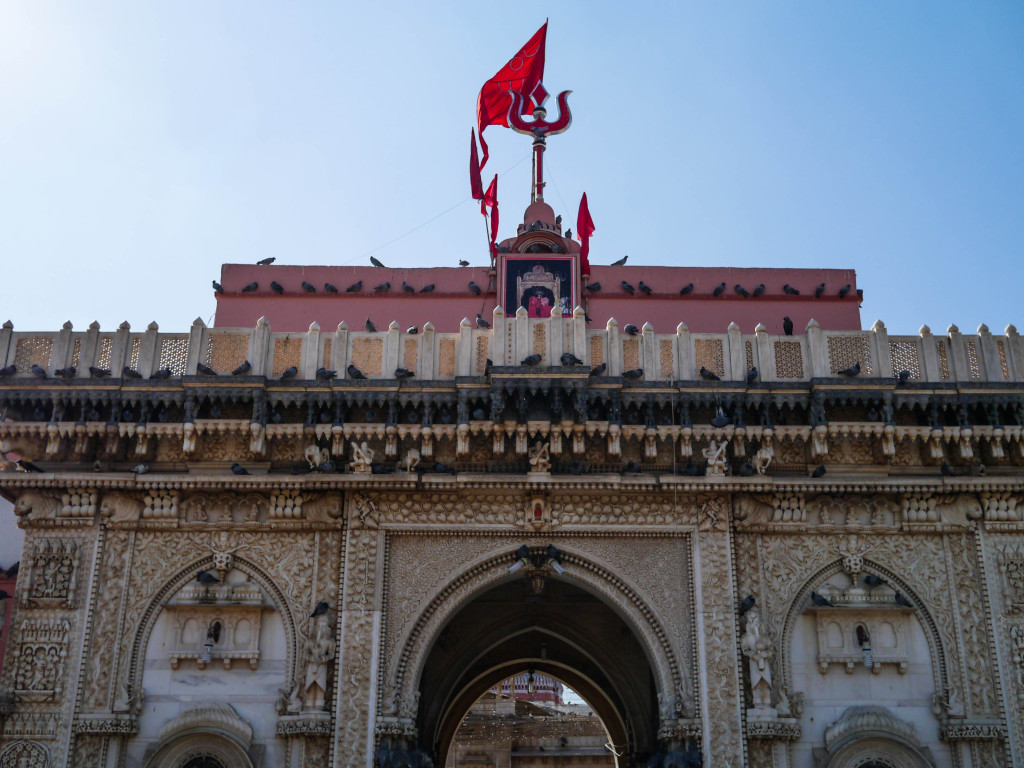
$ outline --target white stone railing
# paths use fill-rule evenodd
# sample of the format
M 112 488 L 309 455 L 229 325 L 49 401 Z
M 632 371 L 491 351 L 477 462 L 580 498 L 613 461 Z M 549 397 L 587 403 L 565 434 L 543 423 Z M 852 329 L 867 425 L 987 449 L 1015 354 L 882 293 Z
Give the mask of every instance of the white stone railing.
M 298 368 L 297 379 L 314 379 L 320 367 L 337 371 L 339 379 L 350 378 L 345 370 L 352 363 L 370 379 L 393 379 L 396 367 L 413 371 L 419 380 L 446 380 L 483 374 L 488 357 L 495 366 L 517 366 L 529 355 L 542 354 L 541 366 L 559 366 L 562 353 L 570 352 L 590 367 L 606 364 L 604 376 L 615 377 L 628 370 L 643 369 L 645 381 L 697 380 L 702 366 L 726 381 L 742 381 L 755 365 L 763 382 L 794 382 L 832 376 L 855 363 L 861 363 L 863 378 L 890 378 L 906 370 L 912 379 L 933 382 L 1024 382 L 1024 342 L 1014 326 L 1008 326 L 1005 335 L 995 336 L 983 324 L 976 335 L 963 335 L 952 325 L 945 336 L 934 336 L 926 326 L 915 336 L 890 336 L 879 320 L 870 331 L 823 331 L 812 319 L 802 335 L 774 336 L 759 325 L 754 334 L 742 334 L 734 323 L 722 334 L 691 334 L 682 322 L 672 334 L 656 333 L 648 322 L 638 335 L 627 335 L 612 318 L 603 330 L 588 329 L 581 308 L 570 318 L 528 318 L 524 310 L 509 318 L 497 307 L 491 318 L 492 329 L 479 329 L 464 319 L 458 333 L 437 333 L 429 322 L 413 335 L 393 322 L 387 330 L 373 333 L 349 330 L 344 321 L 332 332 L 323 332 L 315 322 L 306 333 L 273 333 L 264 318 L 253 328 L 208 328 L 197 318 L 188 334 L 162 333 L 154 322 L 142 333 L 132 332 L 127 322 L 111 333 L 93 323 L 86 332 L 75 332 L 69 322 L 57 333 L 15 332 L 9 321 L 0 330 L 0 367 L 15 365 L 18 371 L 4 380 L 33 378 L 32 365 L 43 367 L 49 375 L 73 365 L 76 378 L 90 378 L 90 367 L 112 370 L 114 378 L 127 366 L 146 378 L 165 368 L 175 377 L 195 375 L 200 362 L 224 376 L 248 360 L 252 375 L 276 379 L 291 366 Z

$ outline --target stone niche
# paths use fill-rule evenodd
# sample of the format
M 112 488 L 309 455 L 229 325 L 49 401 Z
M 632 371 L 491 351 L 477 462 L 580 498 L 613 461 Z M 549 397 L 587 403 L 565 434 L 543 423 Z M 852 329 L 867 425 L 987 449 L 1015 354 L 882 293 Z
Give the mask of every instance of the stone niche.
M 209 664 L 219 662 L 229 670 L 235 660 L 245 660 L 253 670 L 258 668 L 260 656 L 260 632 L 262 613 L 270 608 L 259 585 L 251 582 L 233 584 L 219 584 L 208 587 L 199 584 L 189 585 L 179 592 L 166 608 L 172 633 L 169 658 L 172 669 L 178 669 L 183 660 L 192 661 L 202 670 Z
M 864 665 L 877 675 L 885 663 L 895 665 L 900 674 L 906 673 L 910 661 L 907 643 L 907 619 L 912 609 L 901 606 L 837 605 L 833 607 L 811 608 L 815 618 L 818 646 L 817 661 L 820 673 L 826 674 L 831 664 L 842 664 L 848 673 L 852 673 L 857 665 Z

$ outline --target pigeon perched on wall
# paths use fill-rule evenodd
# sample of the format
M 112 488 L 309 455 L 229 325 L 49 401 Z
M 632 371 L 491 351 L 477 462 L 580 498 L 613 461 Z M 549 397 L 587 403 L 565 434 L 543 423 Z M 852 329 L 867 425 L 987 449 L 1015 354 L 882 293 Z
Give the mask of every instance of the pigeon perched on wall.
M 165 368 L 155 371 L 150 374 L 150 379 L 155 379 L 159 380 L 164 379 L 168 379 L 172 376 L 172 372 L 170 368 Z
M 815 297 L 820 298 L 824 293 L 826 287 L 826 283 L 821 283 L 815 290 Z
M 385 265 L 376 258 L 374 256 L 370 256 L 370 261 L 373 267 L 379 267 L 383 268 Z
M 337 294 L 339 291 L 337 287 L 330 283 L 325 283 L 324 288 L 325 292 Z
M 694 289 L 694 283 L 689 283 L 680 290 L 680 295 L 689 295 Z
M 621 266 L 625 265 L 629 257 L 626 255 L 620 259 L 612 263 L 611 266 Z
M 521 365 L 526 366 L 534 366 L 539 365 L 542 360 L 542 354 L 531 354 L 525 358 L 521 361 Z
M 741 467 L 739 472 L 740 476 L 745 477 L 751 477 L 756 473 L 756 469 L 754 467 L 750 462 L 745 462 Z
M 240 464 L 236 462 L 231 467 L 231 472 L 235 475 L 241 476 L 251 474 L 248 470 Z
M 257 291 L 259 286 L 257 281 L 255 281 L 245 286 L 241 290 L 241 292 L 253 292 Z
M 718 381 L 721 379 L 717 374 L 703 366 L 699 370 L 699 374 L 703 379 L 711 381 Z
M 749 297 L 750 293 L 740 284 L 736 284 L 734 288 L 735 292 L 742 297 Z
M 330 607 L 328 603 L 324 601 L 320 601 L 322 602 L 318 602 L 310 616 L 312 618 L 318 617 L 327 613 Z
M 787 283 L 783 287 L 783 291 L 788 295 L 800 295 L 800 291 Z
M 747 595 L 741 602 L 739 606 L 738 614 L 742 616 L 756 604 L 756 598 L 752 595 Z
M 753 290 L 752 295 L 754 297 L 758 297 L 765 293 L 765 284 L 760 284 Z
M 217 376 L 216 372 L 210 367 L 202 363 L 197 363 L 197 374 L 209 376 Z
M 317 291 L 315 286 L 306 281 L 302 281 L 301 286 L 307 293 L 316 293 Z
M 22 459 L 18 459 L 16 463 L 21 470 L 26 472 L 41 473 L 46 471 L 28 460 Z
M 104 369 L 92 366 L 90 366 L 89 369 L 90 375 L 95 378 L 103 378 L 111 376 L 112 372 L 110 369 Z
M 483 318 L 481 313 L 477 313 L 476 318 L 476 326 L 482 329 L 486 329 L 491 327 L 489 322 Z
M 560 355 L 560 361 L 562 366 L 575 366 L 582 365 L 583 361 L 571 353 L 567 352 Z
M 270 257 L 257 261 L 256 264 L 260 266 L 265 266 L 273 264 L 276 260 L 276 257 Z
M 225 290 L 221 284 L 215 280 L 212 281 L 212 286 L 216 293 L 221 294 L 225 293 Z
M 746 376 L 746 384 L 749 386 L 753 384 L 757 379 L 759 375 L 759 371 L 756 367 L 752 367 L 748 372 Z
M 639 289 L 646 295 L 652 295 L 654 291 L 641 280 L 638 284 Z
M 941 475 L 947 477 L 951 477 L 955 474 L 953 469 L 949 463 L 944 460 L 940 468 Z
M 586 285 L 585 290 L 595 293 L 601 290 L 601 282 L 594 282 Z
M 459 266 L 462 267 L 468 267 L 469 265 L 469 261 L 465 260 L 459 260 Z
M 480 287 L 473 281 L 468 282 L 468 289 L 475 295 L 481 295 L 482 291 Z
M 368 316 L 365 322 L 365 328 L 367 332 L 374 333 L 378 331 L 375 325 Z
M 640 368 L 636 368 L 638 369 L 633 369 L 623 372 L 622 377 L 625 379 L 633 380 L 637 379 L 642 378 L 644 374 L 644 370 Z
M 270 286 L 272 291 L 278 294 L 284 294 L 285 291 L 282 285 L 275 281 L 271 281 Z
M 0 378 L 4 378 L 12 376 L 17 372 L 17 366 L 12 364 L 4 367 L 0 369 Z
M 346 288 L 346 293 L 354 293 L 362 291 L 362 281 L 360 280 Z
M 812 590 L 811 599 L 813 604 L 820 607 L 835 607 L 833 603 L 827 598 Z
M 407 293 L 415 293 L 416 289 L 412 286 L 406 283 L 403 279 L 402 285 L 402 289 Z
M 207 586 L 220 583 L 220 579 L 210 572 L 203 570 L 198 573 L 196 577 L 197 581 Z
M 32 374 L 38 378 L 44 379 L 48 376 L 46 369 L 42 367 L 37 364 L 32 364 L 30 370 Z
M 394 376 L 397 379 L 404 379 L 411 378 L 415 376 L 414 372 L 401 367 L 395 369 Z
M 150 466 L 148 462 L 143 462 L 136 465 L 130 469 L 130 472 L 138 476 L 141 475 L 148 474 L 150 470 Z
M 847 284 L 838 290 L 838 296 L 844 299 L 851 289 L 852 286 L 849 284 Z
M 861 365 L 859 361 L 856 361 L 853 365 L 841 370 L 837 371 L 838 374 L 844 376 L 852 378 L 858 376 L 861 372 Z
M 716 414 L 710 421 L 711 425 L 717 429 L 725 428 L 730 422 L 729 418 L 725 413 L 722 407 L 718 406 L 716 409 Z
M 792 336 L 794 328 L 793 322 L 790 317 L 784 315 L 783 322 L 783 331 L 786 336 Z
M 360 380 L 367 378 L 363 372 L 353 364 L 349 364 L 346 369 L 348 375 L 351 379 Z
M 337 371 L 329 369 L 325 367 L 321 367 L 316 370 L 315 375 L 317 380 L 326 381 L 334 379 L 337 375 Z
M 630 459 L 626 464 L 622 472 L 631 473 L 638 473 L 642 472 L 642 467 L 636 462 Z
M 628 324 L 622 329 L 627 335 L 634 336 L 638 335 L 640 333 L 640 329 L 634 324 Z
M 410 335 L 415 335 L 419 333 L 419 330 L 417 326 L 413 325 L 414 326 L 410 326 L 406 329 L 406 333 Z
M 631 295 L 635 295 L 635 290 L 633 286 L 629 283 L 626 280 L 621 281 L 621 286 L 625 292 Z
M 887 583 L 885 579 L 874 574 L 868 573 L 864 575 L 864 582 L 868 587 L 874 588 L 883 585 Z
M 76 374 L 76 366 L 68 366 L 68 367 L 57 369 L 54 373 L 55 376 L 62 379 L 69 380 L 74 378 Z
M 899 592 L 897 591 L 894 596 L 894 602 L 899 605 L 910 608 L 914 608 L 913 604 Z
M 122 377 L 130 379 L 139 379 L 143 378 L 141 374 L 136 370 L 133 369 L 128 366 L 125 366 L 122 371 Z
M 280 380 L 283 381 L 293 378 L 298 374 L 298 367 L 293 365 L 281 372 Z
M 374 293 L 381 293 L 389 291 L 391 287 L 391 283 L 388 281 L 377 285 L 374 288 Z
M 823 477 L 826 473 L 826 468 L 824 464 L 821 464 L 813 470 L 810 476 L 816 479 Z
M 432 293 L 435 289 L 435 284 L 428 284 L 420 289 L 419 293 Z
M 246 375 L 250 373 L 252 368 L 250 361 L 246 360 L 240 365 L 232 371 L 232 376 L 241 376 Z
M 607 369 L 607 363 L 603 362 L 602 363 L 592 368 L 588 376 L 598 376 L 603 374 Z
M 905 386 L 908 382 L 910 378 L 911 374 L 909 370 L 901 370 L 897 375 L 897 384 L 900 386 Z

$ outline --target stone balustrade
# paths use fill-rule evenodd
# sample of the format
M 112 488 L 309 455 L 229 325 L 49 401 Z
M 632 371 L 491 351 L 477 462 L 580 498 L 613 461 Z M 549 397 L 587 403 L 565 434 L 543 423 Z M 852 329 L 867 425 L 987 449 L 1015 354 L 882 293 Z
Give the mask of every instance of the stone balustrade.
M 346 369 L 353 364 L 369 379 L 393 379 L 397 367 L 414 372 L 416 379 L 436 381 L 484 374 L 489 358 L 495 366 L 519 366 L 526 356 L 541 354 L 540 367 L 559 366 L 562 353 L 570 352 L 591 368 L 605 363 L 604 378 L 642 369 L 644 382 L 699 380 L 701 367 L 727 381 L 742 381 L 755 365 L 761 382 L 797 382 L 830 377 L 859 362 L 862 378 L 889 379 L 906 370 L 911 380 L 933 382 L 1024 382 L 1024 341 L 1012 324 L 998 337 L 982 324 L 975 335 L 963 335 L 955 325 L 940 337 L 925 327 L 915 336 L 891 336 L 879 320 L 869 331 L 827 331 L 811 321 L 802 335 L 771 336 L 761 324 L 753 334 L 742 334 L 735 323 L 722 334 L 692 334 L 682 322 L 673 333 L 658 333 L 648 322 L 637 335 L 628 335 L 613 318 L 601 330 L 588 329 L 583 309 L 577 308 L 572 317 L 528 318 L 524 309 L 508 318 L 500 307 L 493 310 L 490 330 L 463 319 L 459 333 L 437 333 L 429 322 L 413 334 L 393 323 L 385 331 L 353 331 L 343 322 L 332 332 L 323 332 L 315 322 L 306 333 L 275 333 L 262 317 L 253 328 L 209 328 L 198 318 L 187 333 L 162 333 L 154 322 L 138 334 L 125 322 L 114 332 L 102 331 L 96 322 L 84 332 L 75 332 L 69 322 L 58 332 L 16 332 L 9 321 L 0 330 L 0 364 L 18 369 L 9 378 L 33 378 L 32 365 L 40 366 L 50 375 L 74 365 L 74 378 L 91 378 L 90 367 L 111 370 L 115 379 L 126 366 L 147 379 L 158 371 L 169 370 L 171 379 L 195 375 L 200 363 L 225 376 L 248 360 L 252 368 L 248 375 L 277 379 L 292 366 L 297 369 L 296 379 L 315 379 L 318 368 L 336 370 L 339 379 L 350 378 Z

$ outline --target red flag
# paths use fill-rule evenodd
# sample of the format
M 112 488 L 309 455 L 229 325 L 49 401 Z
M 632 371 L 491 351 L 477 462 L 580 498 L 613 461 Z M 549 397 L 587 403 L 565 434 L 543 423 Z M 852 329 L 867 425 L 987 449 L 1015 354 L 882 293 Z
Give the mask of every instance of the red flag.
M 484 195 L 481 178 L 481 173 L 476 144 L 475 131 L 471 128 L 471 143 L 470 172 L 471 192 L 473 200 L 482 200 Z
M 547 21 L 538 31 L 503 68 L 484 84 L 478 97 L 477 112 L 477 124 L 483 156 L 480 165 L 481 169 L 486 165 L 489 155 L 488 148 L 483 136 L 485 127 L 491 125 L 508 126 L 507 115 L 513 101 L 508 94 L 509 89 L 524 94 L 524 109 L 531 109 L 533 93 L 543 77 Z
M 580 260 L 581 262 L 581 273 L 588 276 L 591 272 L 589 262 L 589 240 L 595 229 L 589 210 L 586 193 L 581 197 L 577 221 L 577 233 L 581 240 Z
M 495 174 L 494 178 L 488 187 L 481 201 L 481 212 L 486 214 L 485 207 L 491 207 L 490 222 L 490 243 L 491 253 L 494 254 L 499 220 L 497 189 L 498 176 Z

